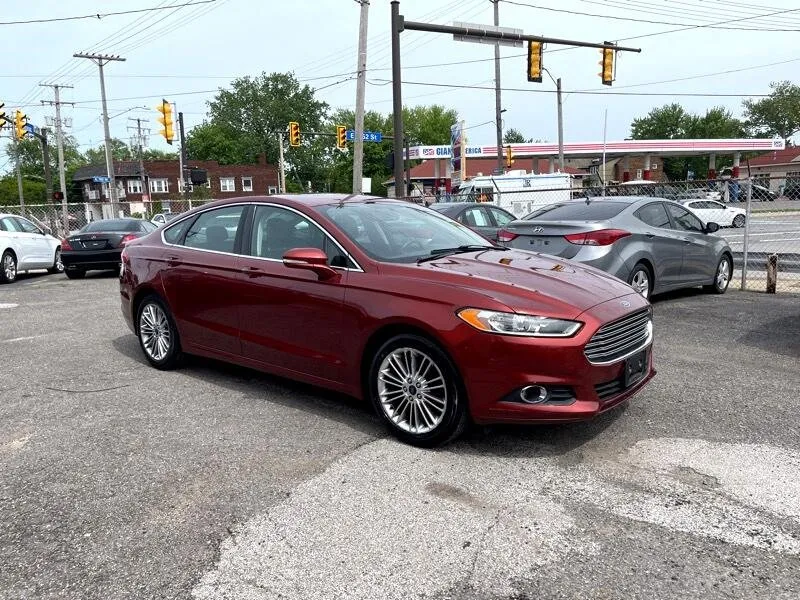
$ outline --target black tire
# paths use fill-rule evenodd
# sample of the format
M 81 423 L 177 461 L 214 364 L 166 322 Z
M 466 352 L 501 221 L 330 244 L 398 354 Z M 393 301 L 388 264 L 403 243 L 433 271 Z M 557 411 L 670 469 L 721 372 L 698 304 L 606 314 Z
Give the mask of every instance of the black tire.
M 51 274 L 56 274 L 64 272 L 64 266 L 61 260 L 61 249 L 57 248 L 55 252 L 54 258 L 54 262 L 52 267 L 47 270 Z
M 6 250 L 0 259 L 0 283 L 13 283 L 17 277 L 17 265 L 18 265 L 16 257 L 10 250 Z
M 82 279 L 86 276 L 86 271 L 82 269 L 78 268 L 73 268 L 71 269 L 65 269 L 64 273 L 68 279 Z
M 728 254 L 722 256 L 716 267 L 713 283 L 703 287 L 706 292 L 718 294 L 724 294 L 728 287 L 732 278 L 732 268 L 733 270 L 732 259 Z M 727 276 L 723 278 L 721 272 L 723 268 L 723 264 L 727 265 L 726 270 Z
M 650 270 L 646 264 L 640 262 L 635 265 L 628 278 L 628 284 L 632 286 L 637 292 L 645 298 L 649 299 L 652 293 L 654 286 L 654 282 L 652 274 Z M 647 286 L 645 288 L 641 285 L 643 276 L 645 278 Z
M 746 218 L 745 215 L 740 214 L 735 216 L 732 222 L 732 226 L 736 228 L 740 228 L 744 227 Z
M 170 370 L 178 367 L 182 359 L 182 353 L 178 331 L 170 311 L 166 304 L 158 296 L 152 295 L 143 299 L 137 308 L 135 326 L 140 346 L 148 362 L 154 367 L 160 370 Z M 166 349 L 156 350 L 156 346 L 150 344 L 152 340 L 147 338 L 149 331 L 151 335 L 160 336 L 165 331 L 167 335 Z
M 441 348 L 424 337 L 410 334 L 401 334 L 390 339 L 381 346 L 372 359 L 368 377 L 368 391 L 372 404 L 393 435 L 402 441 L 411 445 L 428 448 L 443 445 L 458 437 L 465 429 L 468 423 L 467 397 L 459 375 L 451 360 Z M 387 379 L 391 374 L 387 372 L 379 382 L 383 360 L 391 361 L 390 355 L 397 357 L 405 352 L 416 357 L 424 356 L 432 362 L 427 371 L 420 369 L 414 382 L 402 390 L 394 380 Z M 443 407 L 427 401 L 424 397 L 436 396 Z M 432 384 L 442 378 L 441 387 L 437 384 L 428 388 L 428 384 Z M 390 398 L 394 394 L 402 394 L 398 399 Z M 389 398 L 385 404 L 382 400 L 381 388 L 384 394 L 383 399 Z M 394 368 L 390 364 L 383 367 L 389 369 Z M 427 429 L 424 431 L 412 431 L 412 429 Z M 425 427 L 418 427 L 422 420 Z M 396 409 L 394 417 L 389 414 Z M 415 389 L 415 385 L 420 385 L 419 390 Z

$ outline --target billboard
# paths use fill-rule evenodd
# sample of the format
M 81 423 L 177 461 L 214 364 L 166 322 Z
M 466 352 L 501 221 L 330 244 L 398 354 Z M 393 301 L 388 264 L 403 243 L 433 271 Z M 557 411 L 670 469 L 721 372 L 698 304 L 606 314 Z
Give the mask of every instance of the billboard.
M 450 146 L 451 150 L 450 156 L 451 164 L 451 180 L 454 184 L 459 183 L 465 179 L 466 165 L 466 157 L 463 151 L 465 143 L 464 134 L 464 122 L 461 121 L 451 126 L 451 142 Z

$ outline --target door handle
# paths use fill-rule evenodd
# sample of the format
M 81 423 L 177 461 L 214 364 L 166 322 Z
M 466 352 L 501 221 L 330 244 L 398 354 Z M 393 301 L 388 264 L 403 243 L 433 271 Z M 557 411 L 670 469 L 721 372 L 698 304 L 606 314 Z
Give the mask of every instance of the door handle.
M 651 232 L 647 232 L 645 233 L 646 237 L 647 237 L 651 239 L 655 237 L 655 234 Z
M 170 267 L 174 267 L 180 265 L 182 262 L 179 257 L 175 256 L 168 256 L 166 259 L 167 265 Z
M 260 269 L 256 267 L 250 266 L 240 268 L 242 273 L 246 274 L 249 277 L 258 277 L 266 274 Z

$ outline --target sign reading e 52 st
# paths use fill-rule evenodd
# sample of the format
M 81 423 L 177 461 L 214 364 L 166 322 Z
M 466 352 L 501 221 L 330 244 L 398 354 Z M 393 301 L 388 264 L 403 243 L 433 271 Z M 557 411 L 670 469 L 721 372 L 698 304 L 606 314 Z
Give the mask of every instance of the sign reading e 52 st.
M 382 142 L 382 132 L 363 131 L 363 141 L 368 142 Z M 355 130 L 349 128 L 346 132 L 346 137 L 347 141 L 354 141 L 355 137 Z

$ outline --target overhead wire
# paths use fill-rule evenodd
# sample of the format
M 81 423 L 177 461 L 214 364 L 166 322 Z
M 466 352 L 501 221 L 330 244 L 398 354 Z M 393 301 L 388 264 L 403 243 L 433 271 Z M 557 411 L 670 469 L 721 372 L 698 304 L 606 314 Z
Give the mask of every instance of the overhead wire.
M 95 19 L 99 20 L 111 16 L 116 16 L 160 10 L 162 8 L 154 7 L 155 8 L 134 9 L 122 11 L 117 11 L 105 13 L 97 13 L 65 17 L 57 17 L 0 22 L 0 26 L 5 25 L 35 24 L 90 19 Z M 172 6 L 191 6 L 201 4 L 206 4 L 215 2 L 218 0 L 192 0 L 181 4 Z

